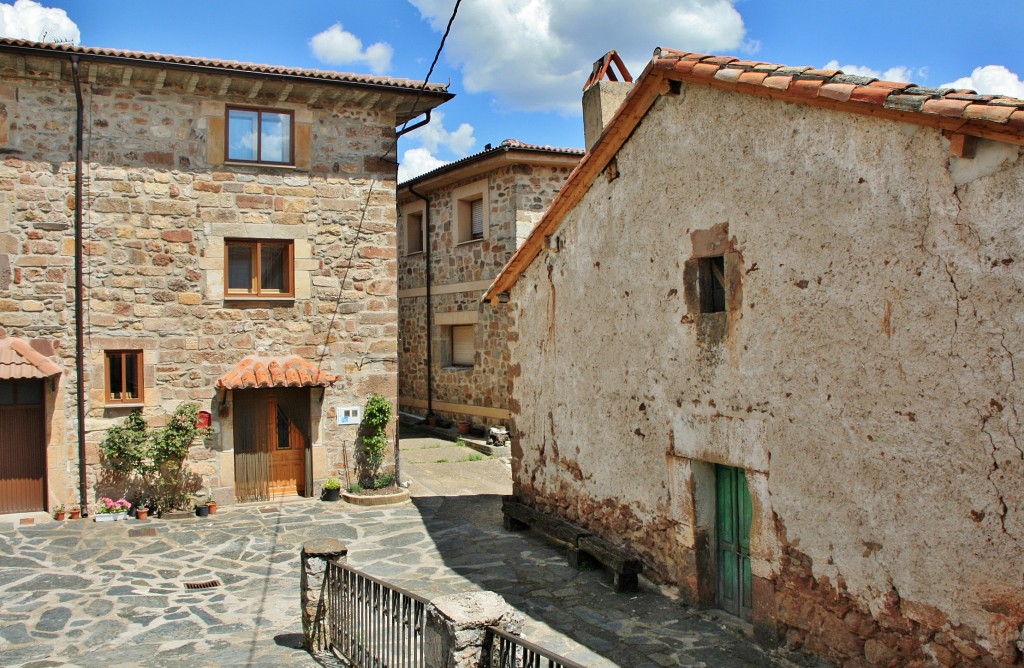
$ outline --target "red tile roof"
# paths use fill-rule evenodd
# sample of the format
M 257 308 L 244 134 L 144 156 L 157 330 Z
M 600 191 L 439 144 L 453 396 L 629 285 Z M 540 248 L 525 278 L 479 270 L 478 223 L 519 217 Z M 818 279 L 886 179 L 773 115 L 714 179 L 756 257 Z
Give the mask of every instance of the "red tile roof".
M 32 348 L 30 344 L 22 339 L 14 337 L 0 338 L 0 379 L 6 380 L 17 379 L 41 379 L 62 373 L 61 368 L 42 354 Z
M 347 83 L 405 89 L 419 89 L 424 82 L 408 79 L 365 75 L 325 70 L 294 68 L 245 62 L 122 50 L 106 48 L 77 46 L 66 44 L 45 43 L 5 38 L 0 38 L 0 50 L 24 50 L 36 52 L 40 55 L 66 53 L 107 60 L 127 60 L 158 65 L 166 65 L 221 70 L 264 75 Z M 448 98 L 446 84 L 427 84 L 423 94 L 445 94 Z
M 515 151 L 556 156 L 573 156 L 580 159 L 585 153 L 584 149 L 555 147 L 546 145 L 531 144 L 512 139 L 505 139 L 496 148 L 489 145 L 482 151 L 459 160 L 449 163 L 399 184 L 399 188 L 403 188 L 408 185 L 415 185 L 441 174 L 461 169 L 467 165 L 504 153 Z
M 284 358 L 254 357 L 250 356 L 245 358 L 232 370 L 217 380 L 215 386 L 219 389 L 247 389 L 285 387 L 324 387 L 332 385 L 338 379 L 333 375 L 317 369 L 315 365 L 297 356 Z
M 659 48 L 599 138 L 570 175 L 544 216 L 492 283 L 482 298 L 494 302 L 511 288 L 544 246 L 549 235 L 553 234 L 564 217 L 582 198 L 591 184 L 627 140 L 657 99 L 673 90 L 673 82 L 700 85 L 782 101 L 926 126 L 940 130 L 950 138 L 951 147 L 961 143 L 966 135 L 1024 146 L 1024 100 L 998 95 L 979 95 L 975 91 L 920 87 L 913 83 L 881 81 L 873 78 L 808 67 L 795 67 Z

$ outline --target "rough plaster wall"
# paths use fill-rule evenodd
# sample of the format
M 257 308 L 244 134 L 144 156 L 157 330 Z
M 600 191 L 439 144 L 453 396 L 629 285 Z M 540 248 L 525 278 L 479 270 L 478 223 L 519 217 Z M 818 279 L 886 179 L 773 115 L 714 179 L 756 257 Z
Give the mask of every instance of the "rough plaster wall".
M 513 409 L 520 457 L 513 466 L 517 489 L 573 516 L 585 504 L 607 502 L 640 520 L 626 530 L 639 538 L 652 526 L 677 527 L 648 552 L 660 556 L 691 542 L 689 522 L 671 497 L 685 491 L 669 481 L 668 453 L 756 469 L 762 447 L 770 456 L 761 516 L 779 520 L 753 537 L 755 576 L 772 577 L 780 569 L 778 542 L 786 541 L 813 559 L 814 576 L 842 584 L 877 614 L 894 588 L 904 600 L 935 606 L 955 622 L 974 626 L 992 644 L 1010 643 L 1023 616 L 1021 552 L 1024 536 L 1024 454 L 1019 437 L 1020 386 L 1014 357 L 1024 349 L 1020 308 L 1023 268 L 1024 162 L 1017 149 L 981 141 L 973 163 L 949 158 L 947 142 L 932 130 L 686 86 L 681 96 L 661 99 L 617 157 L 618 179 L 600 178 L 559 229 L 566 250 L 539 256 L 513 290 L 519 339 L 513 346 Z M 718 345 L 704 341 L 683 302 L 682 265 L 692 255 L 690 233 L 725 222 L 743 262 L 743 310 L 730 316 L 729 335 Z M 742 430 L 714 427 L 723 422 L 751 425 Z M 695 429 L 705 440 L 678 442 Z

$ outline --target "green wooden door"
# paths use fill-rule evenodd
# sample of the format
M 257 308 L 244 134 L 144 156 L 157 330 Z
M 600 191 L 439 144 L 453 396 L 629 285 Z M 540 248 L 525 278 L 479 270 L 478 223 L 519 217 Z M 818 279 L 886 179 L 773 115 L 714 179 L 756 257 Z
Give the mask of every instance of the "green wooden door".
M 751 591 L 752 577 L 751 572 L 749 542 L 752 517 L 752 506 L 744 471 L 735 467 L 716 466 L 716 547 L 718 578 L 717 585 L 717 605 L 728 612 L 749 621 L 752 607 Z

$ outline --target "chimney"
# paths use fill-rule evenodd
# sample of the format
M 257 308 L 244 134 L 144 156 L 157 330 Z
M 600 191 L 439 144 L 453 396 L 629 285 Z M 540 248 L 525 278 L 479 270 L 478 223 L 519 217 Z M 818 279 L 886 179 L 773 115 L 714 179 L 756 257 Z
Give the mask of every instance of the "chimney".
M 593 71 L 585 85 L 582 102 L 586 151 L 590 150 L 604 129 L 621 105 L 633 85 L 633 80 L 616 51 L 610 51 L 594 63 Z M 613 63 L 619 71 L 619 77 L 610 67 Z M 604 80 L 607 74 L 608 80 Z

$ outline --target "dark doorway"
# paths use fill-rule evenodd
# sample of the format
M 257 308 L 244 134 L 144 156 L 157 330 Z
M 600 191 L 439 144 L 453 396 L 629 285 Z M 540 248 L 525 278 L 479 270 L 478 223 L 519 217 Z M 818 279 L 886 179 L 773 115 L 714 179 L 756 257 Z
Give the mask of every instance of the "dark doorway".
M 44 392 L 43 381 L 35 379 L 0 380 L 0 513 L 12 513 L 41 511 L 46 509 L 46 448 Z
M 236 498 L 241 501 L 263 501 L 275 497 L 295 495 L 306 495 L 311 486 L 308 481 L 311 470 L 311 451 L 310 396 L 308 388 L 282 388 L 278 389 L 234 390 L 234 437 Z

